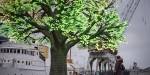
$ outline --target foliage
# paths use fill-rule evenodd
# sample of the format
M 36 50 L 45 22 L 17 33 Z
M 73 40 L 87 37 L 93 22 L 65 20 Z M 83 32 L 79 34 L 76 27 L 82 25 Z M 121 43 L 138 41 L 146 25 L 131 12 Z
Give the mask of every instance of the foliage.
M 12 0 L 12 2 L 8 2 L 5 4 L 1 5 L 2 15 L 3 13 L 3 18 L 0 19 L 2 19 L 4 24 L 1 30 L 1 32 L 5 33 L 10 37 L 14 39 L 21 40 L 25 39 L 25 41 L 30 40 L 37 40 L 40 42 L 44 40 L 42 39 L 45 39 L 50 42 L 52 47 L 58 45 L 65 44 L 66 48 L 68 49 L 75 45 L 75 44 L 80 43 L 82 46 L 87 47 L 95 46 L 97 44 L 99 48 L 110 48 L 114 49 L 118 46 L 119 42 L 123 40 L 123 33 L 125 29 L 126 25 L 125 23 L 121 22 L 116 11 L 112 7 L 114 1 L 106 0 Z M 41 35 L 38 38 L 37 35 Z

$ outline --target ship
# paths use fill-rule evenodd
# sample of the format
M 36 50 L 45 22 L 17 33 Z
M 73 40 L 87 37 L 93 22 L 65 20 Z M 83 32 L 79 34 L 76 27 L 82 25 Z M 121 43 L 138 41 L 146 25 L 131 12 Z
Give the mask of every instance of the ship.
M 40 49 L 42 49 L 42 47 L 37 45 L 22 44 L 9 41 L 9 39 L 5 37 L 0 36 L 0 75 L 47 75 L 46 72 L 46 66 L 45 68 L 46 63 L 45 62 L 46 56 L 42 55 L 45 53 L 42 53 Z M 44 50 L 46 47 L 47 46 L 44 46 Z

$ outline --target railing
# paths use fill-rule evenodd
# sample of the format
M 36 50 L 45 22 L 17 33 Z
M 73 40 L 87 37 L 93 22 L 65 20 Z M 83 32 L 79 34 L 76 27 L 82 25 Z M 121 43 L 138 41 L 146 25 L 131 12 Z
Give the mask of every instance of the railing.
M 112 71 L 103 72 L 97 71 L 93 71 L 92 73 L 89 71 L 85 71 L 79 74 L 82 75 L 114 75 L 114 72 Z M 124 71 L 124 75 L 130 75 L 130 72 L 128 71 Z
M 89 71 L 82 71 L 78 72 L 70 74 L 68 75 L 114 75 L 114 72 L 112 71 L 103 72 L 97 71 L 91 71 L 93 72 Z M 133 71 L 129 70 L 131 71 L 126 70 L 126 72 L 125 70 L 123 75 L 150 75 L 150 71 Z

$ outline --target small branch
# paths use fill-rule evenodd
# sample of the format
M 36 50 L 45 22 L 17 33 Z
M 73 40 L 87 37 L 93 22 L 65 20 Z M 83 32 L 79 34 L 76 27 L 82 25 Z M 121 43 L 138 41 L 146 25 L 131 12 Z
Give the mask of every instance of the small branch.
M 27 32 L 32 29 L 33 29 L 33 27 L 29 27 L 29 28 L 23 30 L 23 33 Z
M 28 19 L 30 18 L 25 18 L 25 15 L 23 14 L 15 14 L 11 12 L 9 13 L 13 16 L 15 16 L 21 18 L 26 21 L 26 22 L 30 24 L 36 28 L 47 37 L 50 39 L 51 43 L 55 43 L 54 41 L 54 37 L 53 37 L 51 32 L 49 32 L 48 28 L 46 26 L 42 26 L 33 21 L 32 18 Z M 53 46 L 54 44 L 51 45 Z
M 67 44 L 67 49 L 69 49 L 79 42 L 81 40 L 79 39 L 75 39 L 77 40 L 72 40 L 67 43 L 66 46 Z
M 104 8 L 104 10 L 108 10 L 106 9 L 110 8 L 115 4 L 116 0 L 112 0 L 107 7 Z
M 31 32 L 32 34 L 36 33 L 40 33 L 40 30 L 35 30 Z
M 95 23 L 95 21 L 93 21 L 90 26 L 86 28 L 86 29 L 83 33 L 79 34 L 79 37 L 90 32 L 90 31 L 94 25 Z
M 29 36 L 33 33 L 30 33 L 23 39 L 27 40 L 28 37 L 31 37 Z
M 102 24 L 97 31 L 96 32 L 96 33 L 90 36 L 89 40 L 94 38 L 98 36 L 102 31 Z
M 4 14 L 2 13 L 0 13 L 0 16 L 4 16 Z

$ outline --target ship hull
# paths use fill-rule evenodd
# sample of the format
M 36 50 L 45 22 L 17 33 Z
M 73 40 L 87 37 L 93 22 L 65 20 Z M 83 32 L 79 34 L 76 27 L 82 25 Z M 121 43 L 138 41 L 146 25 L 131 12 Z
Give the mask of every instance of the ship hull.
M 0 75 L 46 75 L 46 71 L 44 70 L 34 70 L 30 69 L 32 70 L 28 69 L 23 69 L 9 68 L 4 68 L 0 67 Z

